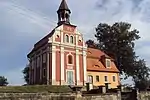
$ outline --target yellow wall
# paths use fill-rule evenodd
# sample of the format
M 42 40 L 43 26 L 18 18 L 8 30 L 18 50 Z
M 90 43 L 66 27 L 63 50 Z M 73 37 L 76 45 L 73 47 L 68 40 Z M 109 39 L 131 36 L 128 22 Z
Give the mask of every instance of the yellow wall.
M 109 88 L 117 88 L 117 86 L 118 86 L 120 82 L 119 75 L 118 73 L 106 72 L 97 72 L 91 71 L 87 71 L 87 75 L 92 75 L 93 77 L 93 85 L 96 86 L 105 85 L 105 83 L 112 83 L 109 85 Z M 96 78 L 97 74 L 99 77 L 99 82 L 96 82 Z M 107 76 L 108 77 L 108 81 L 106 82 L 105 82 L 105 78 L 103 77 Z M 117 77 L 116 78 L 115 82 L 113 82 L 113 76 Z

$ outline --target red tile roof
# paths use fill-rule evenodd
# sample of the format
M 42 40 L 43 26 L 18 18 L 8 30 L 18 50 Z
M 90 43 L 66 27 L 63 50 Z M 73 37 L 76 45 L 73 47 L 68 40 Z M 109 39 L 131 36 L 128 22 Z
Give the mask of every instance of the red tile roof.
M 110 57 L 100 50 L 91 48 L 88 48 L 87 51 L 87 70 L 90 71 L 98 71 L 113 72 L 119 72 L 119 71 L 116 67 L 113 61 Z M 109 68 L 105 67 L 105 66 L 102 62 L 101 60 L 103 55 L 104 56 L 107 58 L 110 58 L 111 60 L 111 67 Z

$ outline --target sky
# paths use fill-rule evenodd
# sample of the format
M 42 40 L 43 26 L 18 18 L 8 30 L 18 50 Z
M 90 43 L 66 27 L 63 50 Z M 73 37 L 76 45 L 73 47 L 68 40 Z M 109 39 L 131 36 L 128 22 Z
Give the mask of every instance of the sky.
M 28 62 L 26 55 L 29 53 L 35 43 L 51 31 L 57 24 L 57 15 L 56 11 L 57 11 L 60 4 L 61 0 L 0 0 L 0 44 L 1 49 L 0 50 L 0 76 L 7 76 L 10 85 L 20 85 L 24 84 L 23 76 L 22 71 Z M 84 39 L 86 40 L 90 39 L 94 39 L 95 27 L 100 23 L 106 23 L 111 24 L 122 21 L 131 23 L 133 29 L 137 29 L 141 32 L 138 34 L 142 37 L 136 42 L 136 54 L 140 56 L 140 58 L 145 59 L 148 66 L 150 65 L 150 32 L 149 34 L 150 26 L 150 0 L 66 0 L 70 9 L 72 10 L 71 17 L 71 23 L 78 26 L 79 31 L 84 35 Z

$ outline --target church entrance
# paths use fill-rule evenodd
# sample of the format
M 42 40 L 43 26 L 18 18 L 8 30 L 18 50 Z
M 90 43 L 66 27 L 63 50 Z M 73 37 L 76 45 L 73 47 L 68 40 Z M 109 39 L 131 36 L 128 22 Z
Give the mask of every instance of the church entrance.
M 73 85 L 74 83 L 74 75 L 72 70 L 68 70 L 66 74 L 67 74 L 66 77 L 67 75 L 66 79 L 67 77 L 67 84 L 69 85 Z

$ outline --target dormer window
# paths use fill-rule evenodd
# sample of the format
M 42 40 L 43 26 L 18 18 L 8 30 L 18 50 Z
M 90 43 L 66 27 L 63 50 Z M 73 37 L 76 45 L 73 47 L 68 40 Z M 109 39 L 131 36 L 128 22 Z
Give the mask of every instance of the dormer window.
M 101 67 L 99 65 L 95 65 L 95 67 Z
M 74 41 L 73 36 L 70 36 L 70 43 L 74 44 L 73 43 Z
M 111 67 L 111 63 L 110 59 L 106 59 L 106 67 L 109 68 Z
M 68 44 L 69 42 L 69 36 L 67 34 L 65 37 L 65 40 Z
M 72 55 L 68 55 L 68 64 L 73 64 L 73 56 Z

